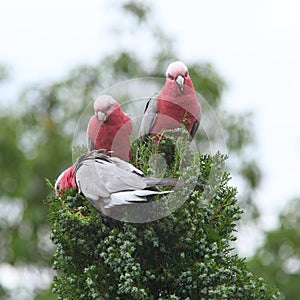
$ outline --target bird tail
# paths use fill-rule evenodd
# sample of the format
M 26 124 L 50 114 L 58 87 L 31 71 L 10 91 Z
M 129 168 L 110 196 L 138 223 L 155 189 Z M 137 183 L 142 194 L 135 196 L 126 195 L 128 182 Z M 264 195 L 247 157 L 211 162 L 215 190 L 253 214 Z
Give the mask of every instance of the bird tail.
M 162 178 L 148 177 L 147 176 L 146 181 L 148 187 L 157 186 L 183 186 L 183 180 L 182 180 L 175 178 Z
M 173 192 L 171 191 L 163 191 L 143 190 L 136 190 L 134 191 L 126 191 L 114 193 L 111 194 L 110 202 L 103 207 L 106 208 L 110 208 L 118 206 L 122 206 L 135 203 L 139 203 L 146 202 L 148 201 L 147 197 L 149 196 L 167 194 Z

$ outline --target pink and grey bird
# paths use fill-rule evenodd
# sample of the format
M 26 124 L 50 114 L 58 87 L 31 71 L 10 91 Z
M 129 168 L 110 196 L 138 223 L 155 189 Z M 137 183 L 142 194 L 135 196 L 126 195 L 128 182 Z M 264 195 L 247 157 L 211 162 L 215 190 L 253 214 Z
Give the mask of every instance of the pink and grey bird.
M 135 203 L 146 202 L 148 196 L 166 194 L 172 191 L 158 191 L 155 186 L 172 186 L 181 185 L 180 180 L 173 178 L 157 178 L 144 176 L 143 172 L 136 168 L 131 164 L 116 157 L 110 157 L 105 150 L 94 150 L 83 155 L 70 167 L 60 174 L 55 184 L 55 191 L 57 196 L 60 196 L 64 189 L 77 188 L 92 204 L 96 208 L 105 215 L 110 215 L 110 209 L 122 206 L 126 206 Z
M 129 137 L 132 131 L 132 125 L 129 116 L 123 112 L 118 102 L 114 98 L 109 95 L 101 95 L 94 101 L 94 116 L 90 119 L 87 130 L 88 140 L 88 150 L 106 149 L 108 151 L 112 151 L 111 155 L 122 159 L 128 161 L 131 156 Z
M 139 135 L 141 136 L 145 136 L 149 135 L 154 136 L 165 129 L 170 129 L 181 128 L 183 123 L 191 138 L 193 138 L 199 126 L 201 111 L 200 105 L 197 99 L 187 66 L 182 61 L 175 61 L 168 66 L 166 73 L 166 81 L 159 95 L 154 95 L 148 102 L 146 106 L 141 124 Z

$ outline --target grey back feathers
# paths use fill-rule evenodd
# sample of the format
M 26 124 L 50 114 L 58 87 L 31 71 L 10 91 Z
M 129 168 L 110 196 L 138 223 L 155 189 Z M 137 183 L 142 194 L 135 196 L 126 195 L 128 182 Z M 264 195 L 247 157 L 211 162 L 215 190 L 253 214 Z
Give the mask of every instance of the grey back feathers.
M 131 204 L 134 202 L 142 202 L 147 201 L 147 196 L 170 193 L 170 191 L 161 192 L 156 190 L 146 189 L 158 185 L 176 185 L 179 180 L 172 178 L 159 178 L 147 177 L 139 170 L 132 165 L 116 157 L 108 157 L 106 150 L 95 150 L 86 153 L 79 158 L 75 164 L 74 169 L 76 176 L 76 181 L 79 191 L 83 193 L 86 198 L 88 198 L 97 209 L 101 210 L 121 205 Z

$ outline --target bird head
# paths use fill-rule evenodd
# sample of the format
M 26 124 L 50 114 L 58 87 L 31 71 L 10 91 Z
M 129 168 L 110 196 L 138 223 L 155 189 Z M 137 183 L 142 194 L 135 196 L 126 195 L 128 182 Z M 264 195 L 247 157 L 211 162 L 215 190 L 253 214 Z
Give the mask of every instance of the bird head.
M 166 79 L 167 83 L 177 87 L 180 91 L 182 94 L 184 91 L 184 89 L 186 85 L 190 87 L 191 88 L 193 88 L 193 86 L 189 73 L 187 66 L 182 62 L 180 61 L 175 61 L 168 66 L 166 73 Z
M 111 113 L 120 107 L 119 103 L 112 97 L 109 95 L 101 95 L 95 100 L 94 105 L 94 111 L 97 118 L 100 122 L 105 122 Z
M 67 169 L 60 174 L 56 181 L 55 186 L 55 192 L 57 196 L 60 196 L 61 192 L 66 189 L 75 188 L 77 188 L 74 172 L 74 167 L 73 165 Z

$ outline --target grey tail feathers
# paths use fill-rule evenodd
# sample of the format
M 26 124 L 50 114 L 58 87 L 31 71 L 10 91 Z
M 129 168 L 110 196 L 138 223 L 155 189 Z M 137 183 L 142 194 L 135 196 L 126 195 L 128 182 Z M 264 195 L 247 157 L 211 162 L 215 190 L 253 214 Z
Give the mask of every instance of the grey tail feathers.
M 184 183 L 182 180 L 175 178 L 160 178 L 150 177 L 146 177 L 146 182 L 148 187 L 155 186 L 183 186 L 183 182 Z

